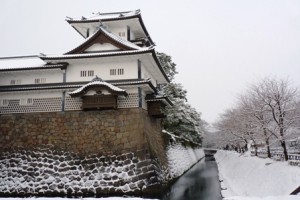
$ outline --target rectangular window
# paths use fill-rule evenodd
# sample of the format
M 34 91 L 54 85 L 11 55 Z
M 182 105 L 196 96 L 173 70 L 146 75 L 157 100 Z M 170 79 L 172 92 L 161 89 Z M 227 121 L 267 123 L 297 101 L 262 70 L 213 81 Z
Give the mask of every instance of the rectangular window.
M 110 75 L 124 75 L 124 69 L 122 68 L 118 68 L 120 69 L 110 69 Z
M 125 37 L 125 32 L 120 32 L 117 34 L 121 37 Z
M 116 75 L 116 69 L 110 69 L 110 75 Z
M 89 70 L 88 72 L 88 76 L 94 76 L 94 70 Z
M 21 80 L 11 80 L 10 83 L 12 85 L 20 85 L 21 84 Z
M 0 99 L 0 106 L 8 106 L 9 102 L 9 100 L 7 99 Z
M 31 98 L 23 98 L 21 99 L 20 100 L 20 105 L 32 105 L 33 103 L 33 99 Z
M 46 83 L 46 78 L 36 78 L 34 82 L 35 84 Z
M 118 69 L 118 75 L 124 75 L 124 69 Z
M 80 77 L 86 77 L 86 71 L 81 71 L 80 73 Z
M 89 71 L 84 70 L 82 71 L 80 71 L 80 77 L 88 77 L 86 76 L 90 77 L 94 76 L 94 70 L 87 70 Z

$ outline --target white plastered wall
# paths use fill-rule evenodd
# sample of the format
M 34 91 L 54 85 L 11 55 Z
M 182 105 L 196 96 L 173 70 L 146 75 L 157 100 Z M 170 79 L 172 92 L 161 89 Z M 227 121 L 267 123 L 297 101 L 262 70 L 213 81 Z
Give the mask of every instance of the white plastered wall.
M 119 48 L 109 43 L 105 43 L 101 44 L 99 43 L 95 43 L 97 44 L 93 44 L 92 46 L 85 50 L 85 52 L 93 52 L 102 51 L 115 50 L 119 50 Z
M 151 82 L 155 88 L 156 86 L 156 80 L 152 74 L 150 74 L 148 70 L 146 68 L 142 62 L 141 73 L 143 79 L 147 79 L 150 78 L 151 80 Z
M 97 58 L 81 59 L 70 61 L 69 60 L 69 65 L 67 69 L 66 82 L 70 82 L 91 81 L 96 75 L 104 80 L 114 80 L 131 79 L 135 79 L 138 77 L 137 66 L 137 62 L 136 60 L 132 60 L 124 61 L 120 60 L 119 61 L 117 57 L 113 57 L 109 59 L 101 59 Z M 124 69 L 124 74 L 122 75 L 110 75 L 110 70 L 112 69 Z M 80 77 L 80 72 L 84 70 L 85 71 L 94 70 L 94 76 L 92 76 Z
M 46 80 L 45 84 L 46 83 L 56 83 L 63 82 L 63 71 L 59 69 L 54 69 L 50 70 L 34 70 L 20 71 L 4 72 L 0 73 L 0 85 L 11 85 L 11 80 L 21 80 L 21 84 L 34 84 L 36 78 L 45 78 Z

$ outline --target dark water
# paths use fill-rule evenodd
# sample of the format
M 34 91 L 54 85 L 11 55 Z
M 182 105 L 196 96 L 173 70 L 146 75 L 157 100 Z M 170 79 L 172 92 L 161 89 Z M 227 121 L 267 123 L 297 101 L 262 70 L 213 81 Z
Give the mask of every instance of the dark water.
M 162 200 L 221 200 L 220 185 L 218 177 L 218 171 L 216 162 L 212 159 L 206 158 L 206 161 L 204 158 L 191 169 L 176 181 L 174 185 L 171 188 L 169 192 Z

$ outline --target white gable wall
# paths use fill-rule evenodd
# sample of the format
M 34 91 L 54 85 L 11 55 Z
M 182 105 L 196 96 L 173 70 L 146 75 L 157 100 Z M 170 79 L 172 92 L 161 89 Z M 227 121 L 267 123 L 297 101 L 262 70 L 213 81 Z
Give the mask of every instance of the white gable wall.
M 94 52 L 101 51 L 116 50 L 120 50 L 119 48 L 109 43 L 99 44 L 101 43 L 97 43 L 93 45 L 92 46 L 85 50 L 85 52 Z

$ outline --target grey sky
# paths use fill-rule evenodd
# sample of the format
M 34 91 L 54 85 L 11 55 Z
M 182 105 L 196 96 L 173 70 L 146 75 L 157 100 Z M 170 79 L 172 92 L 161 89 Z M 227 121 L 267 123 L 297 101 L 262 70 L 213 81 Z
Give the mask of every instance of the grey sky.
M 1 0 L 0 13 L 0 25 L 1 29 L 0 36 L 0 57 L 9 56 L 37 54 L 41 52 L 47 54 L 63 53 L 80 44 L 83 39 L 65 20 L 66 16 L 75 17 L 88 16 L 95 12 L 109 12 L 141 9 L 143 19 L 147 29 L 153 40 L 157 45 L 156 50 L 171 55 L 177 65 L 178 73 L 175 81 L 181 83 L 188 92 L 188 100 L 202 115 L 205 120 L 212 122 L 227 108 L 233 105 L 237 94 L 242 92 L 245 87 L 250 83 L 265 76 L 274 76 L 288 78 L 296 85 L 300 85 L 300 0 L 188 0 L 184 1 L 174 0 L 153 1 L 133 0 L 30 0 L 23 1 L 16 0 Z

